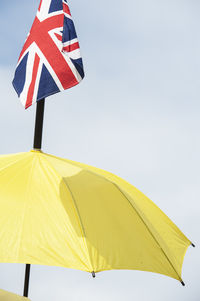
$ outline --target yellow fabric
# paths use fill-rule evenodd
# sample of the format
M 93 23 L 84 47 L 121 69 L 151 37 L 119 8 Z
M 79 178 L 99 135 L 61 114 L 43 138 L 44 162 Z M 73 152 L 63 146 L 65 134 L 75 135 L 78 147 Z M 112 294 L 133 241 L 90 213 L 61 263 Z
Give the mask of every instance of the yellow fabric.
M 30 299 L 23 297 L 20 296 L 12 293 L 7 292 L 3 290 L 0 290 L 0 301 L 30 301 Z
M 148 271 L 163 274 L 181 281 L 181 273 L 184 256 L 187 248 L 191 243 L 167 216 L 152 202 L 142 193 L 124 180 L 108 172 L 83 164 L 60 158 L 37 151 L 12 155 L 0 156 L 0 262 L 21 263 L 61 266 L 91 272 L 97 272 L 114 269 L 128 269 Z

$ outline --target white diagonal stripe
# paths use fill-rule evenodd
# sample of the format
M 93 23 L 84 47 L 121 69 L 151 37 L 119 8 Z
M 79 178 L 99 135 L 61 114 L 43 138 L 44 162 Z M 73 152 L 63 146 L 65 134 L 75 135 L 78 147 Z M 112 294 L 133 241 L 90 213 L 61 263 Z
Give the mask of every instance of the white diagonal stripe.
M 43 0 L 40 8 L 40 12 L 41 16 L 47 15 L 49 11 L 52 0 Z
M 72 20 L 72 16 L 64 12 L 65 17 L 66 17 Z
M 27 60 L 26 71 L 26 75 L 25 84 L 22 93 L 20 95 L 20 99 L 24 107 L 25 107 L 27 99 L 29 88 L 32 80 L 33 66 L 35 58 L 34 44 L 32 44 L 29 49 L 28 59 Z
M 64 47 L 74 44 L 78 42 L 78 39 L 76 38 L 74 39 L 63 43 L 63 47 Z
M 70 58 L 74 59 L 78 59 L 82 57 L 81 56 L 80 49 L 77 49 L 70 52 L 67 52 Z

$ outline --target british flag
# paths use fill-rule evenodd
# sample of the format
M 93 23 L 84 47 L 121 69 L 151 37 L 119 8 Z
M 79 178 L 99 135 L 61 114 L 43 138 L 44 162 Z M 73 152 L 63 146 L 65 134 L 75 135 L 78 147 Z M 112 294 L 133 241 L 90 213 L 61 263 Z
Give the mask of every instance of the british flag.
M 18 61 L 13 82 L 13 85 L 21 101 L 25 108 L 30 107 L 33 103 L 53 94 L 75 86 L 83 79 L 84 75 L 83 65 L 78 41 L 73 21 L 71 15 L 69 7 L 66 0 L 41 0 L 35 19 L 30 32 L 26 40 Z

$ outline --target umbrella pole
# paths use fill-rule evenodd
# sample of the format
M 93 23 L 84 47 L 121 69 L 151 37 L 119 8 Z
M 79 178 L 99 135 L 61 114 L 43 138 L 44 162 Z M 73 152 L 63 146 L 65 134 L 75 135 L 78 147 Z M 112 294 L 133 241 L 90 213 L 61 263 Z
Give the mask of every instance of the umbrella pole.
M 45 103 L 45 99 L 43 99 L 37 102 L 36 116 L 35 123 L 35 128 L 34 141 L 33 148 L 37 150 L 40 150 L 42 145 L 42 139 L 43 127 L 44 113 Z M 24 292 L 23 296 L 26 297 L 28 297 L 29 286 L 30 274 L 31 265 L 30 264 L 26 264 L 25 275 L 24 288 Z
M 30 274 L 30 269 L 31 265 L 30 264 L 26 264 L 25 275 L 24 289 L 24 293 L 23 295 L 24 297 L 28 297 L 29 284 Z

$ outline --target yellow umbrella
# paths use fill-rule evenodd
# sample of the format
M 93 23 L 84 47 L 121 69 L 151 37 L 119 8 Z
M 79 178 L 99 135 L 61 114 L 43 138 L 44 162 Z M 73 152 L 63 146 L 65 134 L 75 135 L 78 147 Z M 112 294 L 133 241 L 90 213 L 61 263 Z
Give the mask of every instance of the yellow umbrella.
M 83 164 L 60 158 L 38 151 L 29 151 L 31 152 L 0 156 L 0 262 L 34 264 L 60 266 L 95 273 L 106 270 L 119 269 L 140 270 L 164 274 L 182 282 L 181 271 L 185 253 L 191 242 L 161 210 L 142 193 L 124 180 L 108 172 Z
M 0 290 L 0 301 L 30 301 L 30 299 L 23 297 L 20 296 L 12 293 L 6 292 L 8 291 Z

